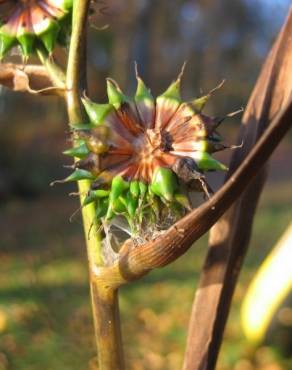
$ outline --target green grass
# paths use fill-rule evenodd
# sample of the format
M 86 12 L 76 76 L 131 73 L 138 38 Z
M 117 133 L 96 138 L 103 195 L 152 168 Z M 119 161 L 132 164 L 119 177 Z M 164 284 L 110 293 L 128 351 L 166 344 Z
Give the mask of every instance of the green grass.
M 30 202 L 13 201 L 1 207 L 1 242 L 0 255 L 1 259 L 0 282 L 0 370 L 77 370 L 96 369 L 92 322 L 88 286 L 88 276 L 84 243 L 80 222 L 69 223 L 68 219 L 77 203 L 66 199 L 53 198 Z M 123 331 L 129 370 L 178 370 L 181 366 L 185 343 L 189 314 L 196 285 L 206 250 L 207 237 L 204 237 L 184 256 L 170 266 L 153 272 L 143 279 L 122 289 L 120 302 L 123 321 Z M 270 346 L 265 343 L 259 348 L 253 348 L 245 339 L 241 331 L 239 319 L 239 308 L 247 286 L 257 267 L 282 234 L 292 218 L 291 201 L 291 184 L 283 186 L 280 184 L 265 192 L 256 219 L 251 245 L 235 295 L 233 306 L 228 323 L 218 368 L 222 370 L 279 369 L 289 369 L 292 364 L 279 348 Z

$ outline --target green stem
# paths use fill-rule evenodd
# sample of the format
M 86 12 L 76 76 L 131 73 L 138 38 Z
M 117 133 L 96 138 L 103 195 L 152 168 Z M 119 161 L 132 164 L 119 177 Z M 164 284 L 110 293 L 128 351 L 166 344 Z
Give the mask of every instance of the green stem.
M 73 17 L 73 23 L 71 40 L 68 60 L 67 75 L 67 107 L 70 124 L 86 124 L 87 120 L 84 112 L 80 98 L 81 93 L 86 89 L 86 57 L 85 53 L 86 45 L 86 29 L 88 8 L 90 0 L 74 0 Z M 94 203 L 82 208 L 82 214 L 90 268 L 94 265 L 102 265 L 101 246 L 99 235 L 96 224 L 94 224 L 96 209 Z M 80 181 L 78 184 L 80 194 L 81 205 L 83 202 L 84 198 L 89 190 L 91 185 L 89 181 Z
M 65 90 L 66 86 L 66 77 L 64 72 L 61 67 L 56 64 L 53 59 L 53 58 L 48 55 L 48 53 L 44 47 L 40 46 L 37 49 L 37 54 L 41 62 L 45 67 L 55 87 Z
M 92 278 L 94 269 L 103 265 L 100 237 L 96 225 L 91 229 L 92 223 L 96 219 L 95 215 L 96 211 L 94 205 L 90 204 L 82 209 L 83 220 L 87 246 L 90 274 L 91 294 L 97 346 L 98 354 L 99 370 L 124 370 L 124 365 L 120 324 L 118 300 L 118 291 L 108 287 L 107 281 L 103 280 L 97 281 Z M 80 97 L 83 92 L 86 88 L 86 33 L 88 18 L 87 18 L 90 0 L 75 0 L 73 8 L 72 34 L 71 39 L 68 61 L 66 87 L 67 85 L 67 107 L 69 119 L 71 124 L 86 124 L 87 120 Z M 78 185 L 82 204 L 85 195 L 88 191 L 91 185 L 89 181 L 80 181 Z
M 94 321 L 96 338 L 98 350 L 99 370 L 125 370 L 123 351 L 119 310 L 118 295 L 118 291 L 107 286 L 97 283 L 92 280 L 91 288 L 91 292 L 93 307 Z

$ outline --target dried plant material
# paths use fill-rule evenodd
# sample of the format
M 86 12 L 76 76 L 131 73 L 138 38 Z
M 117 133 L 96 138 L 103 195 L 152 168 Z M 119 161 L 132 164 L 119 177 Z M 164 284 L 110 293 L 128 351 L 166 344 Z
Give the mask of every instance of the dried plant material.
M 34 94 L 49 95 L 63 95 L 65 90 L 53 86 L 45 67 L 37 65 L 17 65 L 10 63 L 0 64 L 0 84 L 14 91 L 19 92 L 26 92 Z
M 193 306 L 185 360 L 184 370 L 213 369 L 215 366 L 225 324 L 228 314 L 234 289 L 242 262 L 244 258 L 250 237 L 253 217 L 256 207 L 266 176 L 266 166 L 260 170 L 255 178 L 241 197 L 211 230 L 210 245 L 204 268 Z M 267 59 L 251 97 L 244 116 L 241 130 L 238 141 L 244 143 L 242 150 L 236 150 L 233 155 L 227 180 L 233 177 L 233 173 L 244 160 L 277 114 L 285 107 L 291 98 L 292 74 L 292 41 L 291 37 L 292 29 L 292 15 L 291 10 L 287 21 L 277 39 Z M 292 120 L 291 116 L 286 118 Z

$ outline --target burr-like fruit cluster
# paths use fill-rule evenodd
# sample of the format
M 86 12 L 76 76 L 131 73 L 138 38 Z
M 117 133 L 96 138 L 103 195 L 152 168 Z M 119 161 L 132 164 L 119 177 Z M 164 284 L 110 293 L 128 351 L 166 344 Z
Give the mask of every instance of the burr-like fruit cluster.
M 70 19 L 73 0 L 1 0 L 0 5 L 0 59 L 4 57 L 10 49 L 20 44 L 22 54 L 26 58 L 35 51 L 37 45 L 43 45 L 50 54 L 57 42 L 63 43 L 70 25 L 71 19 Z
M 94 201 L 96 205 L 96 217 L 109 221 L 118 216 L 125 216 L 134 234 L 152 225 L 162 227 L 163 221 L 170 215 L 174 217 L 183 215 L 190 207 L 188 192 L 189 187 L 208 194 L 209 188 L 204 176 L 205 171 L 226 170 L 225 166 L 212 157 L 212 153 L 227 148 L 221 142 L 221 138 L 216 129 L 218 121 L 202 114 L 202 110 L 211 94 L 189 102 L 182 102 L 180 95 L 180 84 L 181 76 L 161 95 L 154 99 L 141 78 L 137 75 L 137 90 L 133 99 L 123 94 L 117 83 L 109 78 L 107 82 L 108 104 L 97 104 L 86 98 L 82 100 L 90 121 L 88 125 L 74 126 L 75 147 L 64 153 L 79 159 L 74 164 L 74 172 L 65 181 L 75 181 L 87 179 L 92 181 L 91 189 L 85 198 L 84 206 Z

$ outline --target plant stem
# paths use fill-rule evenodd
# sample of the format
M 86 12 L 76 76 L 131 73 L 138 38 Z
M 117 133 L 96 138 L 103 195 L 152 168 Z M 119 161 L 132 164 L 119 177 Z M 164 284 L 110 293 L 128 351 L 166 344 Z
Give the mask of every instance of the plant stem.
M 37 50 L 37 54 L 41 62 L 45 67 L 55 87 L 62 89 L 65 89 L 66 83 L 66 77 L 64 72 L 61 67 L 58 66 L 48 54 L 44 47 L 40 46 L 38 46 Z
M 109 287 L 106 280 L 102 279 L 98 281 L 92 278 L 94 269 L 103 266 L 100 237 L 97 228 L 97 223 L 92 229 L 92 224 L 96 218 L 95 215 L 96 212 L 94 204 L 82 208 L 84 229 L 87 243 L 87 249 L 89 264 L 90 275 L 91 295 L 97 348 L 98 354 L 99 370 L 124 370 L 124 365 L 120 324 L 118 298 L 118 290 L 113 288 Z M 87 18 L 90 0 L 74 0 L 73 12 L 72 33 L 68 60 L 67 77 L 67 107 L 70 123 L 77 124 L 87 123 L 87 118 L 84 112 L 80 96 L 86 88 L 86 40 Z M 91 185 L 89 181 L 80 181 L 78 184 L 82 204 L 83 200 Z
M 125 370 L 123 351 L 121 343 L 122 343 L 122 339 L 120 326 L 120 322 L 118 298 L 118 290 L 97 283 L 92 280 L 91 288 L 91 292 L 93 304 L 94 321 L 96 338 L 98 348 L 99 370 Z
M 90 2 L 89 0 L 76 0 L 74 3 L 73 13 L 72 32 L 69 54 L 67 72 L 67 107 L 70 124 L 86 124 L 86 117 L 83 110 L 80 98 L 81 93 L 86 89 L 86 57 L 85 53 L 86 47 L 86 28 L 88 7 Z M 96 213 L 94 203 L 82 208 L 83 222 L 87 246 L 88 256 L 90 267 L 93 265 L 102 265 L 101 249 L 100 240 L 96 224 L 92 229 L 92 224 L 95 219 L 95 211 Z M 90 187 L 90 181 L 80 181 L 78 184 L 80 194 L 81 205 Z

